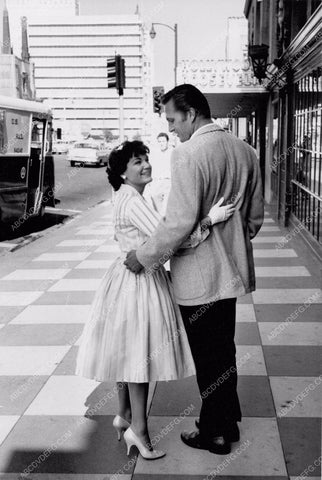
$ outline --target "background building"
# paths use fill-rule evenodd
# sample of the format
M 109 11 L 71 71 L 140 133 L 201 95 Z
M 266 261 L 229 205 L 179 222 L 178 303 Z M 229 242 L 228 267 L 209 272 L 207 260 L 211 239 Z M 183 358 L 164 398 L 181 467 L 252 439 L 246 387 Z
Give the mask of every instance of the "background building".
M 285 225 L 294 225 L 319 257 L 322 257 L 322 219 L 321 215 L 322 197 L 322 67 L 322 6 L 320 0 L 305 0 L 292 2 L 284 0 L 275 1 L 265 0 L 260 1 L 246 0 L 244 12 L 249 22 L 249 43 L 254 52 L 260 52 L 260 48 L 264 45 L 263 55 L 257 69 L 268 94 L 267 101 L 260 110 L 254 110 L 253 114 L 256 121 L 256 138 L 264 138 L 266 147 L 265 172 L 265 199 L 272 207 L 278 219 Z
M 152 103 L 152 88 L 150 80 L 150 64 L 145 50 L 148 38 L 138 15 L 123 15 L 75 16 L 35 18 L 29 19 L 29 40 L 31 56 L 35 64 L 35 73 L 37 94 L 40 99 L 46 99 L 53 110 L 55 122 L 55 129 L 60 128 L 63 136 L 73 137 L 89 131 L 93 134 L 101 134 L 106 128 L 118 137 L 119 131 L 119 99 L 115 88 L 107 88 L 106 58 L 118 54 L 124 56 L 126 71 L 126 88 L 124 92 L 124 133 L 129 138 L 138 135 L 146 136 L 149 126 L 147 112 Z
M 254 136 L 253 111 L 260 107 L 266 95 L 265 90 L 254 76 L 248 57 L 247 20 L 243 17 L 227 17 L 226 31 L 223 35 L 225 39 L 225 48 L 222 59 L 215 59 L 215 51 L 210 51 L 208 58 L 202 58 L 201 55 L 194 58 L 188 58 L 180 62 L 178 73 L 179 83 L 191 83 L 200 89 L 206 96 L 210 105 L 212 115 L 224 128 L 228 128 L 231 132 L 244 140 L 249 141 Z M 264 164 L 264 152 L 258 143 L 256 147 L 262 164 Z
M 15 55 L 13 50 L 10 32 L 9 16 L 5 0 L 0 0 L 0 95 L 27 99 L 31 100 L 35 98 L 34 67 L 33 63 L 29 59 L 26 17 L 22 17 L 19 22 L 19 28 L 16 29 L 20 36 L 20 43 L 21 51 Z

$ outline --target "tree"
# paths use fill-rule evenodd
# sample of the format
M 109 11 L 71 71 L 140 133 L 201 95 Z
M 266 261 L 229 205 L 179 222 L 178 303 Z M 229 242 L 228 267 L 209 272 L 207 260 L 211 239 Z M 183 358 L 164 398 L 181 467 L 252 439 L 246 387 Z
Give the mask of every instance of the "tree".
M 114 140 L 114 136 L 112 132 L 110 131 L 112 130 L 106 129 L 102 129 L 103 135 L 106 142 L 112 142 Z

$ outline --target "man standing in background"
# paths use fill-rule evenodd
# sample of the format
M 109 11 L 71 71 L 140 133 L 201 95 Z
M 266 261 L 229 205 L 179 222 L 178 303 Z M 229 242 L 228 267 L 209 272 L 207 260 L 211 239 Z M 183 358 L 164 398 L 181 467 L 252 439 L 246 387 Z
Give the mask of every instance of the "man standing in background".
M 155 207 L 162 216 L 165 214 L 168 197 L 171 186 L 171 163 L 170 161 L 173 148 L 169 146 L 169 137 L 166 133 L 162 132 L 158 134 L 157 139 L 159 149 L 150 154 L 149 158 L 152 168 L 152 175 L 153 181 L 149 186 L 147 193 Z

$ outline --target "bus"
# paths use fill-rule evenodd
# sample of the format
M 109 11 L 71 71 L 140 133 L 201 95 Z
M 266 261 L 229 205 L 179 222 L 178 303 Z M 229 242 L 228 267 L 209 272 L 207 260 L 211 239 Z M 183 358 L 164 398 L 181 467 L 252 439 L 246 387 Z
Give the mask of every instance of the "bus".
M 46 206 L 55 207 L 55 184 L 54 163 L 51 151 L 52 145 L 52 114 L 49 108 L 40 102 L 26 100 L 10 97 L 0 96 L 0 229 L 3 230 L 11 225 L 12 229 L 30 218 L 42 216 Z

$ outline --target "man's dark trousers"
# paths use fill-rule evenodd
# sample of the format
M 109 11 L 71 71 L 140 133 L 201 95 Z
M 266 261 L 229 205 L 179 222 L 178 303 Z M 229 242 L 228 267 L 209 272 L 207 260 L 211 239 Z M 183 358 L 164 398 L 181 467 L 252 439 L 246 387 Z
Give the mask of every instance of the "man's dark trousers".
M 180 306 L 180 308 L 196 368 L 197 380 L 202 400 L 202 405 L 200 413 L 200 435 L 204 440 L 223 435 L 229 431 L 229 426 L 233 423 L 241 420 L 241 413 L 237 390 L 236 349 L 234 341 L 236 314 L 236 297 L 198 306 Z

